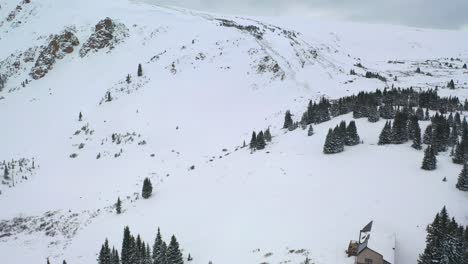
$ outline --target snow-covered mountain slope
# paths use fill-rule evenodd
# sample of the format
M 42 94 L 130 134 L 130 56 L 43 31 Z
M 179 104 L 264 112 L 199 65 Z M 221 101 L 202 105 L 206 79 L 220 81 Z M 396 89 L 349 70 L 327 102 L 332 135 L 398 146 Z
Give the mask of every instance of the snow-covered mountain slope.
M 332 98 L 391 86 L 444 87 L 451 78 L 456 82 L 456 90 L 440 89 L 440 94 L 467 98 L 468 71 L 461 66 L 468 61 L 467 32 L 420 29 L 383 25 L 369 25 L 294 18 L 238 17 L 210 14 L 178 8 L 159 7 L 146 2 L 121 0 L 19 1 L 7 0 L 0 8 L 0 75 L 4 86 L 0 94 L 0 111 L 4 128 L 0 132 L 0 160 L 15 163 L 14 180 L 0 184 L 0 250 L 4 263 L 43 263 L 48 256 L 54 264 L 66 259 L 68 263 L 93 263 L 105 237 L 120 248 L 123 227 L 128 225 L 148 241 L 153 241 L 159 225 L 166 240 L 172 233 L 177 235 L 186 256 L 190 253 L 198 263 L 299 263 L 308 255 L 314 263 L 352 263 L 343 253 L 350 239 L 356 239 L 358 229 L 372 219 L 381 233 L 397 234 L 396 263 L 414 263 L 424 246 L 425 228 L 443 204 L 463 225 L 468 223 L 467 194 L 454 189 L 456 179 L 461 167 L 451 163 L 447 153 L 440 154 L 438 169 L 431 173 L 419 169 L 423 153 L 412 149 L 407 144 L 384 147 L 375 145 L 384 120 L 374 124 L 357 119 L 358 132 L 365 143 L 332 157 L 321 154 L 326 132 L 342 119 L 351 120 L 349 115 L 315 126 L 316 134 L 309 138 L 302 129 L 286 133 L 281 129 L 285 110 L 290 109 L 297 120 L 308 102 L 324 96 Z M 251 132 L 269 127 L 274 137 L 265 151 L 253 153 L 240 147 L 244 140 L 248 142 Z M 143 180 L 148 176 L 154 184 L 154 195 L 148 200 L 138 199 Z M 387 82 L 364 78 L 366 71 L 378 72 L 387 78 Z M 113 208 L 118 196 L 123 200 L 124 214 L 116 215 Z M 137 77 L 137 65 L 141 63 L 144 76 Z M 352 68 L 358 75 L 348 75 Z M 414 73 L 418 66 L 423 73 Z

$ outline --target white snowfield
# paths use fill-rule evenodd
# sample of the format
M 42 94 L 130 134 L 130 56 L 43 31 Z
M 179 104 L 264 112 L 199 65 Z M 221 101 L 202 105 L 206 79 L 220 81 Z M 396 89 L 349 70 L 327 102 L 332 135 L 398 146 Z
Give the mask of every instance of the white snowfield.
M 28 159 L 13 170 L 15 186 L 0 173 L 0 254 L 3 264 L 44 263 L 48 256 L 52 263 L 93 264 L 105 238 L 120 251 L 123 228 L 128 225 L 133 232 L 152 244 L 159 226 L 166 241 L 175 233 L 186 258 L 190 252 L 195 264 L 301 263 L 308 257 L 315 264 L 337 264 L 354 263 L 344 254 L 350 240 L 358 240 L 359 230 L 372 219 L 376 229 L 385 234 L 396 234 L 395 264 L 414 264 L 425 245 L 426 226 L 443 206 L 462 224 L 468 224 L 468 194 L 457 190 L 454 185 L 462 166 L 452 163 L 448 153 L 439 153 L 437 170 L 429 172 L 420 169 L 423 152 L 412 149 L 409 144 L 378 146 L 377 141 L 385 120 L 373 124 L 364 119 L 356 120 L 358 132 L 364 143 L 334 155 L 323 155 L 322 150 L 327 130 L 343 120 L 352 120 L 351 113 L 314 126 L 315 134 L 309 138 L 303 129 L 288 132 L 282 129 L 285 110 L 290 110 L 298 121 L 309 100 L 324 96 L 333 98 L 391 86 L 429 88 L 439 86 L 439 94 L 467 97 L 468 70 L 461 68 L 468 60 L 468 32 L 411 28 L 399 26 L 361 24 L 289 17 L 241 17 L 210 14 L 178 8 L 156 6 L 150 1 L 102 0 L 37 1 L 7 0 L 0 4 L 0 75 L 9 76 L 0 95 L 1 128 L 0 133 L 0 161 Z M 51 34 L 59 34 L 67 28 L 81 43 L 56 61 L 43 78 L 34 81 L 29 74 Z M 95 25 L 107 17 L 126 26 L 117 28 L 122 39 L 111 49 L 107 47 L 80 57 L 80 49 L 94 31 Z M 244 140 L 249 143 L 252 132 L 268 128 L 272 131 L 273 139 L 264 150 L 253 153 L 241 146 Z M 145 177 L 151 178 L 154 189 L 151 199 L 138 199 Z M 378 72 L 388 78 L 387 82 L 362 77 L 366 71 Z M 113 207 L 119 196 L 123 201 L 123 214 L 117 215 Z M 444 88 L 450 79 L 455 81 L 456 91 Z M 143 77 L 136 76 L 139 62 L 143 69 Z M 422 132 L 430 122 L 421 122 Z M 359 75 L 348 75 L 352 68 Z M 418 66 L 424 74 L 414 73 Z M 17 9 L 13 19 L 6 19 Z M 113 99 L 106 101 L 108 91 Z M 366 69 L 355 67 L 360 62 Z M 84 115 L 78 122 L 79 111 Z M 131 83 L 125 80 L 130 73 Z

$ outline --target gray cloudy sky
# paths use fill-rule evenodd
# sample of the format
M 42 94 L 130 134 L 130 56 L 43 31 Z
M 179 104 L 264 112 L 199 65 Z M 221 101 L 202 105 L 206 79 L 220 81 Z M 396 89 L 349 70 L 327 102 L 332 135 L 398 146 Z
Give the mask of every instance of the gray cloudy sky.
M 443 28 L 466 28 L 468 25 L 468 0 L 156 0 L 154 1 L 166 5 L 171 5 L 209 11 L 217 11 L 225 13 L 255 15 L 289 15 L 318 16 L 356 21 L 400 24 L 420 27 Z

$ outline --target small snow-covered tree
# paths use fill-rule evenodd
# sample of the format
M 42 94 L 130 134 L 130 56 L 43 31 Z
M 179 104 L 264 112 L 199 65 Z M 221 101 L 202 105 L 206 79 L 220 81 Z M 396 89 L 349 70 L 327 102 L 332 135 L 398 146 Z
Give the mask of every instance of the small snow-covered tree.
M 272 138 L 270 131 L 270 130 L 268 127 L 265 131 L 264 136 L 265 141 L 267 142 L 271 142 Z
M 455 85 L 453 79 L 449 81 L 447 85 L 448 88 L 451 89 L 455 89 Z
M 137 76 L 140 77 L 143 75 L 142 68 L 141 64 L 138 64 Z
M 312 136 L 314 133 L 314 131 L 311 123 L 309 126 L 307 135 L 310 136 Z
M 116 212 L 117 214 L 121 214 L 121 206 L 122 204 L 120 199 L 118 196 L 118 199 L 116 203 Z
M 151 196 L 153 188 L 151 182 L 149 178 L 145 178 L 143 183 L 142 192 L 142 197 L 145 199 L 149 198 Z
M 250 147 L 250 149 L 256 149 L 257 143 L 257 138 L 255 130 L 252 134 L 251 140 L 249 145 Z
M 129 84 L 131 83 L 131 76 L 129 73 L 126 77 L 126 83 Z
M 283 129 L 288 129 L 292 127 L 293 127 L 293 123 L 292 116 L 289 110 L 285 112 L 285 118 L 284 122 Z

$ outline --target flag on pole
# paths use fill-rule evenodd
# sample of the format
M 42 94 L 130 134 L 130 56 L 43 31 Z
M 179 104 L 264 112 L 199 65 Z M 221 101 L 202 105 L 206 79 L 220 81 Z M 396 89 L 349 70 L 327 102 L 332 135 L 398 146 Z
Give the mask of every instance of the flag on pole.
M 373 221 L 370 221 L 361 231 L 361 232 L 366 233 L 371 231 L 372 227 Z

